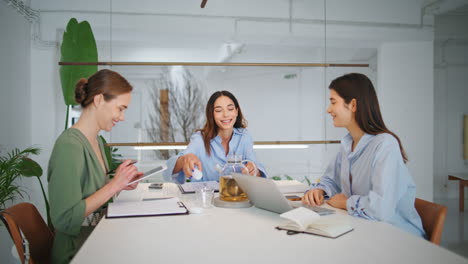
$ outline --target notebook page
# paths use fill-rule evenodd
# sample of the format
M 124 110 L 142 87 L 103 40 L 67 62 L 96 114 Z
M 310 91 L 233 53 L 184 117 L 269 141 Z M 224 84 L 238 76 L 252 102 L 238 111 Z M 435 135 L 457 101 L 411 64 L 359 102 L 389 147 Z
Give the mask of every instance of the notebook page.
M 219 183 L 215 181 L 207 181 L 203 182 L 190 182 L 182 184 L 179 184 L 179 185 L 181 189 L 184 193 L 193 193 L 197 190 L 202 188 L 205 186 L 206 186 L 217 191 L 219 190 Z
M 309 189 L 309 186 L 296 180 L 282 180 L 280 181 L 274 181 L 281 193 L 303 193 Z
M 281 217 L 291 221 L 295 223 L 304 231 L 306 227 L 319 219 L 320 219 L 320 215 L 315 212 L 310 210 L 303 207 L 299 207 L 299 208 L 294 209 L 284 213 L 279 216 Z
M 180 200 L 175 197 L 174 198 L 139 201 L 124 202 L 110 203 L 108 207 L 107 216 L 112 217 L 138 216 L 153 215 L 179 214 L 187 212 L 187 209 L 180 204 Z

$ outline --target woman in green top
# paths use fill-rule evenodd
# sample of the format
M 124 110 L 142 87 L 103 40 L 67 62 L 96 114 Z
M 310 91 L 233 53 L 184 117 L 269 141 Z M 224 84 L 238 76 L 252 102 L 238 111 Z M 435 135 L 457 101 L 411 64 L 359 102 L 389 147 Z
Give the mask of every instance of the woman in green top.
M 101 70 L 88 79 L 80 79 L 76 86 L 75 93 L 75 101 L 81 104 L 83 110 L 79 121 L 60 135 L 55 144 L 49 163 L 48 169 L 49 193 L 52 222 L 55 228 L 55 235 L 52 252 L 52 263 L 68 263 L 80 246 L 83 237 L 80 233 L 82 224 L 86 217 L 99 209 L 115 194 L 122 190 L 134 189 L 138 183 L 128 186 L 126 185 L 142 175 L 129 160 L 123 162 L 118 168 L 112 180 L 106 181 L 108 167 L 104 154 L 104 146 L 97 135 L 101 130 L 110 131 L 115 124 L 124 120 L 124 112 L 130 103 L 132 87 L 127 80 L 117 73 L 109 70 Z

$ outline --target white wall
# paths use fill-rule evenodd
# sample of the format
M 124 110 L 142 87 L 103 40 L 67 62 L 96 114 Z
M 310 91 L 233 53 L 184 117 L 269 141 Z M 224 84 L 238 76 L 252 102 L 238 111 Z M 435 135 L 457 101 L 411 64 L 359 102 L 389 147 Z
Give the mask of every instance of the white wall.
M 455 15 L 457 16 L 444 15 L 436 17 L 435 22 L 435 36 L 436 40 L 435 45 L 434 78 L 435 82 L 434 87 L 435 118 L 434 125 L 434 174 L 434 195 L 438 198 L 455 198 L 459 196 L 458 181 L 448 181 L 446 176 L 450 173 L 463 172 L 468 173 L 468 161 L 464 161 L 462 149 L 463 143 L 463 130 L 462 125 L 463 115 L 468 113 L 468 31 L 461 26 L 468 24 L 468 16 Z M 467 195 L 464 199 L 468 199 Z
M 387 43 L 380 46 L 378 57 L 378 76 L 379 98 L 384 119 L 388 128 L 399 136 L 409 158 L 408 166 L 417 186 L 417 197 L 428 200 L 432 200 L 433 196 L 433 131 L 434 110 L 433 91 L 433 45 L 431 41 L 425 42 Z
M 30 103 L 31 99 L 30 90 L 30 25 L 24 18 L 1 2 L 0 5 L 0 37 L 0 56 L 2 63 L 0 63 L 0 127 L 0 150 L 2 155 L 14 148 L 24 148 L 30 146 L 32 142 L 31 137 L 31 107 Z M 0 255 L 3 263 L 16 263 L 11 254 L 12 243 L 8 233 L 3 224 L 0 227 Z M 24 184 L 30 182 L 25 179 Z
M 27 21 L 3 3 L 0 6 L 0 24 L 1 34 L 0 43 L 1 47 L 0 52 L 2 60 L 0 67 L 1 82 L 0 83 L 1 92 L 0 115 L 2 121 L 0 139 L 0 144 L 9 149 L 13 147 L 23 148 L 31 145 L 31 118 L 30 113 L 31 109 L 30 102 L 31 98 L 29 90 L 30 86 L 29 82 L 30 78 L 30 26 Z

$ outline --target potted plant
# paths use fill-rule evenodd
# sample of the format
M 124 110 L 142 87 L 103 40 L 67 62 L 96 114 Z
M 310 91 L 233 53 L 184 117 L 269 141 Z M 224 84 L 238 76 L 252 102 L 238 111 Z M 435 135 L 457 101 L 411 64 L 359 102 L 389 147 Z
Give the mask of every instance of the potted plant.
M 50 218 L 49 205 L 43 185 L 40 178 L 43 173 L 41 166 L 35 161 L 28 157 L 31 155 L 37 155 L 40 153 L 40 149 L 36 147 L 30 147 L 23 150 L 15 149 L 5 155 L 0 156 L 0 210 L 6 209 L 7 203 L 15 200 L 18 196 L 22 198 L 24 193 L 17 181 L 18 178 L 22 176 L 27 177 L 37 177 L 40 185 L 46 206 L 47 220 L 49 227 L 53 230 L 52 224 Z

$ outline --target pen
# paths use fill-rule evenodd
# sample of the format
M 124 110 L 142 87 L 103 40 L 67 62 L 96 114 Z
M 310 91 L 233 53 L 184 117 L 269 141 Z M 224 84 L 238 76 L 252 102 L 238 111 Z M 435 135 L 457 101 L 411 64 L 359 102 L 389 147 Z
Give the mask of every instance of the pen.
M 159 200 L 170 199 L 174 197 L 162 197 L 160 198 L 146 198 L 141 200 L 144 201 Z

